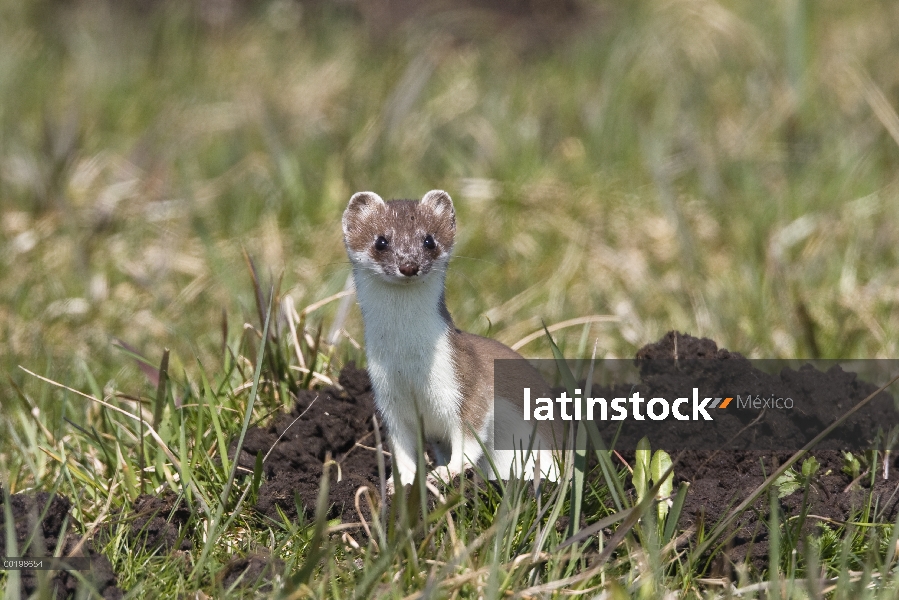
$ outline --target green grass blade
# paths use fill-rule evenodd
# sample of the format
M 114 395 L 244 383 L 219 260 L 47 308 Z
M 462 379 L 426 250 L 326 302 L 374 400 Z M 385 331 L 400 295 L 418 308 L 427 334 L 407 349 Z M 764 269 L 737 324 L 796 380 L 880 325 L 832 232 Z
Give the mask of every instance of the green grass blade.
M 208 411 L 214 429 L 219 456 L 222 464 L 222 469 L 226 472 L 230 471 L 230 463 L 227 451 L 227 440 L 223 430 L 220 417 L 218 413 L 218 408 L 215 404 L 215 400 L 218 396 L 214 395 L 212 391 L 205 373 L 201 366 L 200 371 L 200 375 L 202 386 L 202 392 L 200 395 L 200 400 Z
M 5 527 L 5 555 L 8 557 L 17 557 L 19 554 L 17 543 L 15 527 L 15 522 L 13 518 L 8 482 L 4 482 L 0 481 L 0 488 L 2 488 L 3 498 L 2 496 Z M 20 596 L 20 571 L 16 570 L 9 570 L 7 573 L 6 588 L 4 596 L 4 600 L 19 600 Z M 1 458 L 3 468 L 1 472 L 7 472 L 5 460 Z
M 682 482 L 679 487 L 671 508 L 666 518 L 662 541 L 662 545 L 666 544 L 672 539 L 684 505 L 689 486 L 689 482 Z
M 207 534 L 207 539 L 199 559 L 194 566 L 191 578 L 198 577 L 208 558 L 210 552 L 219 535 L 218 527 L 226 506 L 233 486 L 246 433 L 253 415 L 253 409 L 258 393 L 258 389 L 262 368 L 272 308 L 270 303 L 265 318 L 263 334 L 255 367 L 253 382 L 235 452 L 228 479 L 220 497 L 219 503 Z
M 576 431 L 574 450 L 575 454 L 574 461 L 574 476 L 571 494 L 571 505 L 568 537 L 573 536 L 579 529 L 585 489 L 586 475 L 588 434 L 584 422 L 579 420 Z M 583 403 L 583 398 L 591 395 L 596 357 L 596 343 L 593 349 L 584 388 L 576 401 Z M 586 334 L 589 330 L 589 326 L 585 326 L 581 347 L 586 343 Z

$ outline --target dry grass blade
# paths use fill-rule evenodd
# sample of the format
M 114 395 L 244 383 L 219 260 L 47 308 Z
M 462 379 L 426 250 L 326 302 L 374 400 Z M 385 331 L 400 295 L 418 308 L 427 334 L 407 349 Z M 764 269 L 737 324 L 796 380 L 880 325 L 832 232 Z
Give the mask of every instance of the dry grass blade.
M 346 333 L 344 327 L 349 316 L 352 301 L 351 297 L 355 292 L 354 282 L 351 272 L 348 276 L 342 293 L 349 292 L 341 298 L 335 317 L 328 332 L 327 341 L 330 346 L 334 347 L 337 343 L 342 333 Z
M 301 317 L 309 314 L 336 300 L 353 295 L 356 291 L 352 290 L 344 290 L 314 303 L 304 308 L 300 313 Z
M 365 494 L 368 503 L 370 514 L 374 515 L 376 513 L 374 504 L 371 499 L 370 491 L 367 486 L 361 486 L 355 491 L 354 504 L 357 515 L 363 528 L 374 546 L 375 552 L 380 552 L 380 550 L 376 540 L 372 535 L 371 530 L 366 519 L 365 518 L 360 503 L 360 495 Z
M 176 465 L 178 464 L 177 459 L 153 427 L 140 417 L 129 412 L 121 408 L 70 387 L 37 374 L 20 365 L 19 368 L 26 373 L 49 384 L 56 386 L 76 394 L 122 414 L 133 420 L 144 423 L 152 437 L 157 441 L 170 460 Z
M 479 548 L 496 535 L 501 526 L 499 522 L 494 522 L 494 524 L 484 531 L 474 540 L 469 545 L 456 548 L 454 554 L 453 559 L 444 565 L 442 569 L 437 573 L 428 578 L 428 582 L 423 590 L 419 593 L 412 596 L 413 598 L 428 597 L 438 588 L 441 587 L 443 581 L 466 559 L 474 553 Z M 513 518 L 517 517 L 517 512 L 518 508 L 512 513 Z
M 284 300 L 284 311 L 291 335 L 291 339 L 300 369 L 306 369 L 306 365 L 297 333 L 297 325 L 302 322 L 297 314 L 292 296 L 287 295 Z
M 287 433 L 289 429 L 307 413 L 312 407 L 318 399 L 319 395 L 317 394 L 304 411 L 289 424 L 279 436 L 272 445 L 266 454 L 263 458 L 263 463 L 268 459 L 275 447 Z
M 877 118 L 881 123 L 895 142 L 899 146 L 899 117 L 884 93 L 861 66 L 847 66 L 850 76 L 863 91 L 865 99 Z
M 590 323 L 609 322 L 615 322 L 620 321 L 619 317 L 612 315 L 590 315 L 592 316 L 580 317 L 560 322 L 535 331 L 516 342 L 510 346 L 513 350 L 517 350 L 529 343 L 546 335 L 547 331 L 551 333 L 562 329 Z
M 81 537 L 73 549 L 69 551 L 69 555 L 79 555 L 81 549 L 86 542 L 91 539 L 93 535 L 105 520 L 109 512 L 114 497 L 114 493 L 119 486 L 119 482 L 114 482 L 110 487 L 107 496 L 107 500 L 100 513 L 88 526 L 87 530 Z

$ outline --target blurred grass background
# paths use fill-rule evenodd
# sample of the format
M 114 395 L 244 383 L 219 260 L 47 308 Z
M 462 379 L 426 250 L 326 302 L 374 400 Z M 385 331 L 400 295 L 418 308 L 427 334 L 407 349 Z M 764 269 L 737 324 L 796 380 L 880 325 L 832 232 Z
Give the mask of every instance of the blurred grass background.
M 53 406 L 54 394 L 16 368 L 19 364 L 81 389 L 93 377 L 101 388 L 126 390 L 144 380 L 135 363 L 111 345 L 120 339 L 156 362 L 168 346 L 176 372 L 221 363 L 223 311 L 232 333 L 256 318 L 253 291 L 241 248 L 254 257 L 264 282 L 284 275 L 281 290 L 302 307 L 343 290 L 349 270 L 340 235 L 340 216 L 351 193 L 368 188 L 388 198 L 417 198 L 431 188 L 447 189 L 456 201 L 460 234 L 448 280 L 448 303 L 459 327 L 512 343 L 541 326 L 587 315 L 613 314 L 619 320 L 589 326 L 601 357 L 627 357 L 671 328 L 713 338 L 722 346 L 755 357 L 897 357 L 899 351 L 899 4 L 892 2 L 658 0 L 630 3 L 596 0 L 479 2 L 197 0 L 193 2 L 71 0 L 0 0 L 0 363 L 4 413 L 18 405 L 9 381 L 34 396 L 37 405 L 81 422 L 80 408 Z M 571 351 L 585 332 L 577 326 L 556 333 Z M 309 317 L 327 329 L 338 307 L 334 302 Z M 361 343 L 361 317 L 354 308 L 345 328 Z M 540 339 L 522 348 L 526 356 L 550 356 Z M 346 342 L 341 361 L 360 354 Z

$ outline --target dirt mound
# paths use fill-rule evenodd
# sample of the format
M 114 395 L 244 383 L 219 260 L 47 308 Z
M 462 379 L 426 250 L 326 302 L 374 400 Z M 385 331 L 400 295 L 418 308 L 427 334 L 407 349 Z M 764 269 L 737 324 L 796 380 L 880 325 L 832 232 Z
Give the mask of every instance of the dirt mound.
M 818 431 L 840 416 L 850 406 L 876 390 L 877 386 L 857 380 L 855 374 L 832 368 L 824 372 L 809 367 L 780 374 L 784 381 L 776 382 L 775 378 L 756 369 L 741 355 L 718 348 L 713 340 L 696 338 L 676 332 L 670 332 L 657 342 L 643 347 L 637 354 L 637 359 L 665 359 L 677 355 L 679 360 L 715 359 L 696 363 L 715 375 L 719 385 L 732 385 L 734 380 L 750 378 L 764 382 L 768 389 L 800 388 L 824 401 L 832 410 L 819 415 L 812 429 Z M 771 473 L 792 456 L 793 452 L 749 450 L 693 451 L 684 452 L 675 468 L 676 480 L 691 483 L 679 526 L 712 527 L 761 484 Z M 888 522 L 895 520 L 899 506 L 899 479 L 883 479 L 881 465 L 871 490 L 871 475 L 856 480 L 844 471 L 844 453 L 834 449 L 816 449 L 811 453 L 820 465 L 808 493 L 808 512 L 803 535 L 812 533 L 816 524 L 849 521 L 863 509 L 868 492 L 872 491 L 877 508 L 876 518 Z M 768 541 L 767 522 L 770 511 L 770 498 L 764 494 L 742 517 L 733 528 L 736 533 L 726 554 L 730 561 L 740 564 L 749 554 L 749 561 L 758 570 L 766 569 L 768 560 Z M 643 380 L 655 390 L 678 387 L 677 375 L 670 373 L 642 373 Z M 778 500 L 783 517 L 800 515 L 804 494 L 799 490 Z M 760 446 L 769 446 L 790 434 L 777 427 L 777 412 L 767 415 L 776 425 L 762 428 L 762 434 L 770 437 L 768 445 L 756 438 Z M 844 429 L 844 436 L 861 435 L 877 429 L 870 412 L 856 429 Z M 649 436 L 654 447 L 666 448 L 665 435 L 655 437 Z M 670 439 L 672 451 L 684 447 Z M 889 467 L 895 474 L 896 460 L 894 456 Z M 830 438 L 832 444 L 839 445 L 842 440 Z M 887 411 L 892 403 L 890 399 L 882 409 Z M 720 574 L 725 574 L 728 569 L 719 565 Z
M 607 388 L 594 387 L 593 397 L 627 397 L 637 391 L 644 398 L 674 398 L 687 395 L 691 389 L 699 389 L 701 397 L 711 396 L 720 401 L 730 397 L 718 410 L 710 410 L 714 415 L 714 427 L 702 420 L 674 421 L 630 420 L 623 422 L 606 421 L 597 424 L 604 435 L 617 436 L 616 448 L 631 451 L 642 436 L 648 436 L 653 445 L 670 450 L 716 450 L 723 447 L 730 450 L 797 451 L 858 403 L 880 387 L 863 378 L 879 381 L 896 365 L 888 361 L 857 361 L 855 365 L 864 375 L 844 370 L 838 361 L 801 361 L 746 359 L 742 355 L 718 348 L 714 341 L 670 332 L 658 342 L 644 347 L 637 354 L 635 365 L 640 381 L 629 381 Z M 892 395 L 882 391 L 865 407 L 853 415 L 815 446 L 818 451 L 826 449 L 860 451 L 884 444 L 875 440 L 878 433 L 899 425 Z
M 15 494 L 10 497 L 10 510 L 15 530 L 17 555 L 34 558 L 52 556 L 57 548 L 61 547 L 61 556 L 90 557 L 90 571 L 80 573 L 103 598 L 112 600 L 122 598 L 122 592 L 117 586 L 117 578 L 108 559 L 96 553 L 90 540 L 84 540 L 70 531 L 76 523 L 69 513 L 72 504 L 67 498 L 45 492 L 34 494 Z M 80 585 L 76 575 L 68 571 L 44 571 L 50 577 L 47 585 L 52 597 L 62 599 L 74 597 Z M 21 573 L 21 589 L 25 597 L 35 593 L 40 587 L 39 572 L 26 568 Z M 0 493 L 0 532 L 6 532 L 4 498 Z M 9 556 L 13 552 L 7 552 L 5 533 L 0 538 L 0 555 Z
M 329 500 L 330 506 L 329 519 L 338 517 L 347 522 L 359 522 L 356 506 L 356 490 L 362 485 L 376 490 L 380 487 L 372 417 L 375 413 L 373 395 L 367 373 L 350 363 L 343 369 L 338 380 L 341 388 L 328 387 L 315 391 L 305 390 L 300 392 L 297 403 L 290 413 L 282 415 L 266 427 L 252 428 L 247 431 L 239 464 L 249 470 L 254 470 L 257 454 L 268 457 L 262 462 L 265 479 L 259 490 L 256 507 L 260 512 L 280 522 L 279 509 L 290 519 L 296 519 L 299 511 L 308 519 L 314 515 L 323 468 L 327 455 L 331 457 Z M 370 519 L 369 507 L 363 500 L 360 504 L 365 519 Z M 382 428 L 381 439 L 386 441 L 386 432 Z M 385 462 L 389 475 L 389 457 Z M 236 443 L 230 448 L 233 455 Z
M 271 582 L 283 572 L 285 564 L 280 559 L 258 554 L 245 557 L 232 559 L 224 568 L 219 575 L 220 585 L 225 591 L 234 588 L 251 588 L 256 587 L 258 591 L 271 591 L 273 586 Z
M 191 514 L 186 502 L 174 493 L 169 491 L 160 496 L 140 495 L 135 502 L 134 509 L 130 516 L 129 537 L 150 550 L 191 550 L 192 544 L 185 534 L 184 528 Z
M 372 416 L 375 412 L 372 390 L 366 372 L 348 364 L 339 377 L 341 389 L 329 387 L 318 391 L 302 391 L 294 409 L 267 427 L 248 430 L 240 465 L 253 470 L 257 453 L 264 455 L 274 448 L 264 463 L 265 481 L 260 488 L 256 508 L 265 515 L 280 520 L 279 509 L 290 519 L 296 519 L 299 509 L 307 518 L 313 516 L 325 457 L 329 453 L 340 467 L 340 482 L 335 469 L 331 469 L 330 518 L 340 517 L 345 522 L 360 521 L 355 506 L 355 490 L 363 484 L 377 490 L 379 478 L 374 443 Z M 680 526 L 705 526 L 707 531 L 762 482 L 764 478 L 792 455 L 788 452 L 745 450 L 725 451 L 687 451 L 675 469 L 677 480 L 691 483 Z M 829 519 L 839 522 L 852 519 L 869 490 L 871 477 L 855 480 L 842 471 L 843 455 L 835 450 L 818 450 L 814 454 L 821 466 L 809 492 L 810 515 L 805 529 Z M 707 380 L 732 385 L 760 375 L 742 355 L 719 348 L 715 342 L 671 331 L 656 343 L 642 347 L 636 359 L 700 359 Z M 766 567 L 768 498 L 764 497 L 735 526 L 736 535 L 727 554 L 730 560 L 740 563 L 746 556 L 759 570 Z M 827 398 L 862 398 L 876 388 L 857 380 L 852 373 L 807 369 L 795 371 L 790 385 L 816 389 Z M 881 519 L 894 520 L 899 506 L 895 477 L 886 481 L 878 475 L 873 489 Z M 680 374 L 662 371 L 642 371 L 643 383 L 657 389 L 678 389 Z M 780 499 L 780 508 L 786 517 L 800 514 L 803 493 L 799 491 Z M 665 438 L 649 436 L 654 448 L 666 448 Z M 360 502 L 364 517 L 369 520 L 367 503 Z M 825 418 L 836 418 L 846 405 Z M 769 436 L 784 435 L 772 429 Z M 767 374 L 766 385 L 773 382 Z

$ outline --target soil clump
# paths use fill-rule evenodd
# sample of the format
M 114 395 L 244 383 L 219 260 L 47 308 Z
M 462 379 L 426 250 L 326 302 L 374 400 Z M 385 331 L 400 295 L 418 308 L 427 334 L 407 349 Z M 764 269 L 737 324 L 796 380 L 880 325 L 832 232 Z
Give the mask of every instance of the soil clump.
M 91 540 L 84 540 L 72 531 L 77 524 L 70 514 L 71 502 L 65 497 L 44 492 L 33 494 L 20 493 L 9 496 L 9 508 L 14 526 L 16 541 L 16 554 L 23 557 L 36 558 L 53 556 L 57 548 L 61 549 L 59 556 L 90 557 L 90 570 L 80 573 L 105 600 L 117 600 L 123 597 L 123 592 L 117 586 L 117 578 L 108 559 L 95 551 Z M 61 600 L 75 596 L 80 586 L 78 577 L 70 571 L 39 571 L 24 568 L 20 573 L 21 590 L 24 598 L 40 590 L 42 576 L 47 575 L 45 584 L 50 596 Z M 0 532 L 6 532 L 6 508 L 4 504 L 4 495 L 0 492 Z M 0 556 L 9 557 L 12 553 L 6 547 L 6 534 L 0 536 Z
M 378 496 L 380 484 L 373 417 L 375 413 L 374 399 L 367 373 L 351 363 L 344 367 L 338 379 L 341 388 L 331 386 L 318 390 L 300 390 L 294 410 L 280 416 L 267 426 L 252 428 L 247 431 L 239 462 L 239 466 L 253 472 L 257 455 L 267 456 L 263 463 L 264 480 L 258 492 L 256 507 L 262 514 L 280 522 L 279 511 L 293 521 L 301 514 L 308 519 L 313 518 L 325 462 L 329 464 L 329 506 L 328 519 L 339 518 L 345 522 L 357 522 L 361 519 L 357 511 L 356 490 L 365 485 Z M 361 497 L 358 505 L 364 519 L 371 520 L 370 505 Z M 385 456 L 385 478 L 390 476 L 390 458 Z M 381 426 L 380 440 L 386 440 L 386 430 Z M 237 443 L 229 450 L 233 455 Z
M 167 552 L 173 550 L 187 551 L 192 549 L 192 544 L 186 534 L 185 527 L 191 515 L 190 509 L 185 501 L 172 491 L 167 491 L 159 496 L 143 494 L 136 499 L 134 508 L 131 514 L 128 532 L 128 537 L 151 551 L 160 550 Z
M 285 566 L 283 560 L 260 554 L 254 554 L 249 556 L 232 559 L 225 567 L 219 575 L 221 587 L 225 590 L 236 588 L 253 588 L 261 592 L 273 590 L 272 582 L 283 572 Z
M 893 399 L 883 392 L 874 402 L 880 401 L 879 407 L 867 413 L 854 427 L 837 430 L 837 438 L 829 438 L 822 444 L 829 447 L 814 449 L 808 454 L 820 464 L 807 493 L 807 514 L 801 535 L 812 535 L 818 526 L 828 524 L 832 527 L 851 520 L 863 510 L 867 497 L 870 492 L 878 514 L 871 517 L 881 522 L 894 522 L 899 508 L 899 482 L 895 475 L 884 480 L 882 463 L 874 475 L 854 479 L 842 469 L 845 464 L 840 445 L 856 442 L 851 436 L 861 436 L 876 430 L 879 412 L 885 424 L 896 417 L 889 414 Z M 786 451 L 734 450 L 721 449 L 716 451 L 692 450 L 683 452 L 675 468 L 676 482 L 687 481 L 690 485 L 679 526 L 711 528 L 752 492 L 774 471 L 795 453 Z M 696 363 L 711 371 L 717 363 L 728 376 L 719 378 L 732 386 L 734 373 L 765 380 L 770 389 L 777 385 L 803 389 L 806 394 L 820 398 L 832 409 L 816 416 L 814 426 L 821 430 L 839 417 L 854 404 L 877 390 L 878 386 L 855 379 L 855 374 L 832 368 L 823 372 L 808 366 L 781 374 L 782 382 L 774 382 L 772 377 L 753 368 L 751 363 L 739 354 L 718 348 L 714 341 L 704 338 L 700 339 L 676 332 L 670 332 L 657 342 L 643 347 L 637 354 L 637 360 L 672 357 L 675 350 L 679 359 L 714 359 Z M 732 530 L 736 533 L 725 553 L 732 565 L 747 560 L 760 572 L 768 566 L 768 522 L 771 498 L 763 494 L 738 520 Z M 805 489 L 801 488 L 778 499 L 781 521 L 801 515 Z M 761 436 L 767 435 L 770 439 L 758 441 L 762 447 L 771 447 L 791 434 L 778 427 L 777 412 L 770 411 L 774 425 L 762 428 Z M 651 439 L 654 447 L 666 448 L 665 439 Z M 727 574 L 730 569 L 717 560 L 718 574 Z M 893 455 L 889 469 L 895 473 L 896 459 Z M 664 375 L 658 387 L 665 388 Z M 801 461 L 793 469 L 801 470 Z M 658 375 L 644 376 L 644 381 Z

